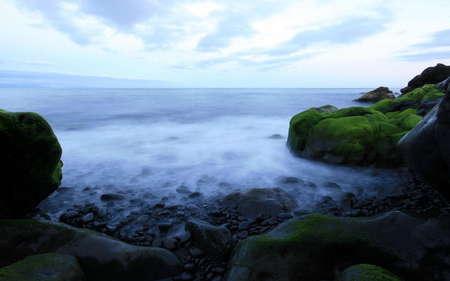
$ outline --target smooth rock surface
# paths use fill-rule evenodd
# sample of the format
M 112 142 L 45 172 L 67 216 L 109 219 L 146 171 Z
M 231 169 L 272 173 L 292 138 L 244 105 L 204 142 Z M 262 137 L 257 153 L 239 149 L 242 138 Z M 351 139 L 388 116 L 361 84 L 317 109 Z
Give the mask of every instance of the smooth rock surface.
M 353 264 L 370 264 L 378 266 L 390 271 L 404 280 L 446 280 L 450 273 L 450 260 L 447 255 L 450 250 L 450 230 L 448 226 L 448 220 L 441 220 L 437 219 L 426 221 L 414 218 L 398 211 L 394 211 L 378 217 L 367 219 L 341 218 L 324 215 L 313 214 L 289 220 L 281 224 L 266 235 L 248 237 L 240 242 L 233 253 L 225 280 L 235 281 L 244 280 L 334 280 L 336 270 L 342 271 Z
M 0 267 L 9 265 L 31 255 L 54 252 L 73 256 L 77 258 L 88 280 L 157 280 L 175 276 L 182 272 L 182 266 L 178 259 L 170 252 L 164 249 L 130 245 L 109 236 L 90 230 L 76 228 L 60 223 L 32 220 L 0 220 Z
M 54 253 L 43 254 L 30 256 L 18 262 L 0 269 L 0 280 L 7 281 L 23 281 L 27 280 L 58 281 L 82 281 L 86 280 L 85 275 L 76 258 L 72 256 Z

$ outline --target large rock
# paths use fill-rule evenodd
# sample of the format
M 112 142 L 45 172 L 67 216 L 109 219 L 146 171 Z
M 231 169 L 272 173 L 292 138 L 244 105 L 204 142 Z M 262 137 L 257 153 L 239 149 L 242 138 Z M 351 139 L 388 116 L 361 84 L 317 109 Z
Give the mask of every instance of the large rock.
M 402 151 L 407 164 L 417 173 L 427 180 L 430 184 L 446 197 L 450 199 L 450 105 L 450 78 L 441 83 L 438 87 L 446 89 L 446 95 L 424 118 L 424 119 L 399 141 L 399 145 Z
M 88 280 L 156 280 L 173 277 L 182 272 L 182 266 L 177 258 L 169 251 L 161 248 L 136 246 L 128 244 L 116 239 L 94 231 L 85 229 L 78 229 L 61 223 L 49 222 L 43 222 L 35 220 L 0 220 L 0 267 L 6 266 L 32 255 L 56 252 L 76 257 Z
M 76 258 L 72 256 L 54 253 L 43 254 L 30 256 L 18 262 L 6 267 L 0 268 L 0 280 L 7 281 L 40 280 L 51 281 L 84 281 L 87 279 Z
M 294 197 L 280 188 L 254 188 L 242 193 L 238 192 L 227 195 L 221 202 L 223 206 L 235 207 L 244 216 L 251 219 L 255 219 L 259 214 L 267 214 L 276 219 L 280 213 L 292 212 L 299 208 L 298 204 Z
M 0 219 L 21 217 L 31 210 L 58 188 L 62 177 L 61 170 L 62 163 L 60 159 L 62 151 L 58 141 L 49 124 L 39 115 L 35 113 L 16 113 L 0 110 L 0 160 L 1 166 L 0 173 L 0 177 L 2 181 L 0 187 Z
M 190 232 L 192 236 L 192 241 L 193 241 L 207 251 L 207 252 L 212 259 L 222 262 L 227 260 L 230 254 L 233 245 L 233 241 L 232 236 L 230 230 L 223 226 L 212 226 L 206 222 L 195 219 L 192 219 L 187 222 L 185 226 L 185 230 Z
M 383 281 L 402 281 L 398 277 L 386 270 L 377 266 L 366 264 L 358 264 L 360 265 L 355 265 L 348 268 L 344 270 L 341 274 L 335 281 L 367 281 L 374 280 Z
M 357 99 L 353 100 L 355 101 L 360 102 L 378 102 L 382 100 L 389 99 L 393 99 L 396 97 L 392 94 L 394 93 L 386 87 L 380 87 L 378 88 L 367 93 L 366 93 Z
M 417 88 L 421 87 L 427 84 L 435 84 L 440 82 L 444 80 L 450 76 L 450 66 L 439 63 L 434 67 L 429 67 L 424 70 L 421 74 L 416 76 L 408 82 L 408 86 L 401 89 L 402 95 L 410 92 Z
M 390 212 L 380 217 L 365 219 L 354 219 L 315 214 L 300 217 L 284 222 L 266 235 L 254 236 L 249 237 L 239 243 L 234 252 L 230 261 L 225 280 L 235 281 L 244 280 L 264 280 L 268 281 L 279 280 L 334 280 L 336 271 L 343 271 L 350 266 L 360 264 L 371 264 L 388 270 L 403 280 L 450 280 L 450 260 L 447 255 L 450 250 L 450 238 L 449 221 L 442 218 L 424 221 L 412 217 L 400 212 Z

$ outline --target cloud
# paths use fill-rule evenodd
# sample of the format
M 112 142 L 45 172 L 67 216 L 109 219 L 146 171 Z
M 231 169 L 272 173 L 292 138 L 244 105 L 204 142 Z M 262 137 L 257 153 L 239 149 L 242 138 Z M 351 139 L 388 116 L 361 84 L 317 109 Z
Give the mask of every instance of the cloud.
M 335 25 L 326 26 L 318 29 L 310 29 L 298 33 L 290 40 L 280 44 L 270 49 L 267 53 L 271 55 L 286 55 L 295 53 L 313 44 L 319 43 L 342 44 L 349 44 L 357 42 L 369 37 L 386 29 L 384 25 L 387 19 L 386 17 L 375 18 L 365 17 L 355 17 L 347 19 L 340 23 Z
M 219 22 L 215 31 L 201 38 L 197 45 L 196 50 L 200 52 L 213 52 L 217 51 L 222 48 L 228 47 L 231 43 L 233 38 L 248 36 L 255 34 L 256 32 L 251 25 L 248 18 L 242 14 L 231 14 L 224 19 Z
M 446 47 L 450 47 L 450 29 L 445 29 L 447 30 L 443 30 L 436 32 L 432 33 L 430 36 L 430 40 L 429 40 L 425 42 L 413 45 L 411 46 L 414 47 L 425 48 Z
M 14 63 L 17 64 L 27 65 L 42 66 L 56 66 L 56 64 L 48 62 L 40 61 L 27 61 L 19 60 L 8 58 L 0 57 L 0 64 Z
M 150 19 L 154 14 L 160 14 L 165 11 L 168 2 L 164 0 L 164 5 L 155 0 L 134 0 L 130 1 L 116 0 L 81 0 L 79 3 L 81 11 L 87 14 L 98 16 L 119 27 L 127 29 L 132 27 L 137 23 Z
M 399 56 L 396 57 L 401 60 L 408 61 L 412 61 L 416 62 L 420 61 L 441 60 L 448 60 L 450 57 L 450 50 L 448 51 L 431 51 L 418 53 L 397 55 Z
M 427 41 L 409 46 L 408 50 L 398 53 L 397 58 L 400 60 L 417 62 L 418 61 L 441 60 L 448 60 L 450 57 L 450 29 L 446 29 L 444 30 L 438 31 L 430 34 Z
M 141 79 L 124 77 L 93 75 L 83 75 L 74 73 L 56 72 L 17 70 L 0 69 L 0 87 L 15 88 L 134 88 L 157 87 L 167 86 L 167 82 L 147 79 Z

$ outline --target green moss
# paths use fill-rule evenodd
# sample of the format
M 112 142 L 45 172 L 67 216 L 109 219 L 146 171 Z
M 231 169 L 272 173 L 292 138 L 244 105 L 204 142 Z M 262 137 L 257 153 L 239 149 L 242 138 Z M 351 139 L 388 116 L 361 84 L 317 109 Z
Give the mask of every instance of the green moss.
M 380 267 L 374 265 L 368 264 L 359 264 L 346 269 L 342 274 L 342 277 L 338 278 L 338 281 L 342 280 L 357 281 L 401 281 L 398 277 L 392 273 Z
M 291 120 L 290 123 L 288 138 L 287 143 L 289 148 L 295 153 L 300 153 L 304 150 L 305 142 L 309 134 L 309 131 L 318 123 L 323 119 L 322 115 L 315 110 L 311 109 L 294 116 Z
M 62 257 L 67 257 L 71 258 L 74 264 L 78 264 L 75 258 L 55 253 L 47 253 L 49 254 L 44 254 L 27 257 L 23 260 L 6 267 L 0 268 L 0 280 L 17 281 L 29 280 L 30 281 L 51 281 L 64 280 L 65 271 L 72 269 L 67 263 L 67 261 Z

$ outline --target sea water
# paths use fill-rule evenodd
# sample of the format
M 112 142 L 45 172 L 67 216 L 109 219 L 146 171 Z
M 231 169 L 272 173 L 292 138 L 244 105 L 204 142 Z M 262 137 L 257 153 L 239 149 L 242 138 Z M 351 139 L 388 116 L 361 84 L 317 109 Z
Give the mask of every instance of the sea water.
M 362 196 L 376 196 L 380 191 L 396 187 L 399 179 L 395 171 L 338 166 L 292 156 L 286 146 L 290 117 L 309 108 L 330 104 L 339 108 L 369 105 L 351 101 L 370 89 L 304 89 L 0 89 L 0 108 L 9 111 L 32 111 L 41 114 L 51 125 L 63 149 L 62 159 L 64 163 L 63 170 L 62 188 L 51 196 L 64 201 L 59 208 L 66 208 L 72 204 L 99 203 L 101 194 L 107 193 L 126 192 L 138 198 L 150 194 L 155 198 L 167 197 L 175 199 L 180 197 L 176 190 L 181 187 L 193 192 L 199 192 L 206 198 L 225 195 L 235 191 L 242 191 L 257 187 L 262 188 L 280 186 L 279 177 L 295 177 L 319 186 L 326 182 L 336 183 L 345 191 L 352 191 L 357 187 L 364 191 Z M 326 193 L 319 188 L 313 194 L 291 189 L 287 186 L 282 187 L 295 196 L 304 209 L 310 207 Z M 58 197 L 63 189 L 66 196 Z

